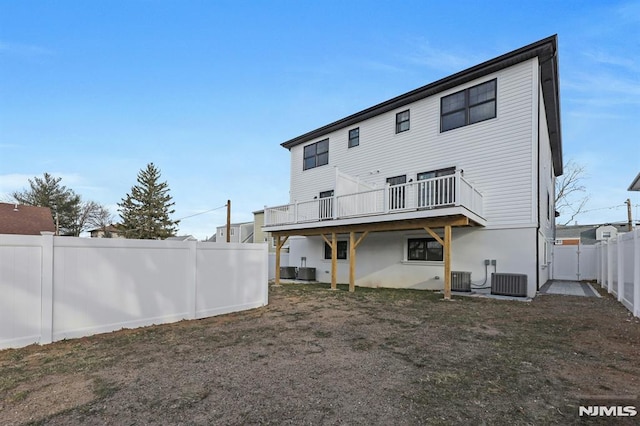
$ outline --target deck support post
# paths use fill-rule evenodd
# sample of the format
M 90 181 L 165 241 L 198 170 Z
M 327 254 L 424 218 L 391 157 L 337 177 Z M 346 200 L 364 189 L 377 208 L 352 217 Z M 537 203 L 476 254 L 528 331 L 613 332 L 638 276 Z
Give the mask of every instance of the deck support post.
M 369 231 L 365 231 L 356 241 L 355 232 L 350 232 L 349 251 L 350 264 L 349 283 L 349 291 L 354 293 L 355 289 L 355 278 L 356 256 L 356 250 L 358 246 L 363 240 L 365 238 Z
M 336 291 L 337 287 L 337 236 L 336 232 L 332 232 L 330 241 L 323 233 L 321 236 L 325 242 L 331 249 L 332 256 L 331 259 L 331 289 Z
M 356 257 L 355 236 L 355 232 L 350 232 L 349 247 L 349 292 L 355 292 L 355 273 Z
M 448 300 L 451 299 L 451 229 L 451 225 L 444 225 L 444 240 L 428 226 L 423 228 L 438 242 L 443 246 L 444 262 L 444 298 Z
M 289 237 L 285 235 L 283 240 L 279 234 L 275 234 L 276 242 L 276 248 L 275 271 L 275 281 L 274 286 L 280 286 L 280 273 L 281 253 L 281 249 Z
M 331 290 L 337 290 L 337 234 L 334 232 L 332 232 L 331 237 L 332 258 L 331 261 Z
M 444 275 L 445 273 L 444 282 L 444 300 L 451 300 L 451 247 L 452 229 L 451 225 L 445 225 L 444 230 Z

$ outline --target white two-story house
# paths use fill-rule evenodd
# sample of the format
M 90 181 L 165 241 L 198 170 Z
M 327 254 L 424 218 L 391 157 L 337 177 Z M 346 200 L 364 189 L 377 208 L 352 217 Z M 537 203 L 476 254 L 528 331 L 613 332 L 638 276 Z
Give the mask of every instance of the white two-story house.
M 562 160 L 557 41 L 554 35 L 394 98 L 282 143 L 291 153 L 290 205 L 265 207 L 264 231 L 272 232 L 280 247 L 288 241 L 290 263 L 297 266 L 304 257 L 307 267 L 316 267 L 316 278 L 323 282 L 349 282 L 350 286 L 444 289 L 446 298 L 450 295 L 452 273 L 463 271 L 476 286 L 491 286 L 491 273 L 514 274 L 530 298 L 550 277 L 550 253 L 555 225 L 554 190 L 555 177 L 562 174 Z

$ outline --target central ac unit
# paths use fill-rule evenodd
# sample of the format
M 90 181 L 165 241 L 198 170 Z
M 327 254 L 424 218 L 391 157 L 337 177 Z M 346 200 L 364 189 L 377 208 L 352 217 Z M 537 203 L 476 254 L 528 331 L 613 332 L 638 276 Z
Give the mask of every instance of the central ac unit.
M 296 269 L 295 267 L 285 266 L 281 266 L 280 269 L 280 278 L 285 279 L 295 279 L 296 277 Z
M 461 271 L 451 271 L 451 291 L 471 292 L 471 272 Z
M 491 280 L 491 294 L 500 295 L 522 297 L 527 297 L 527 275 L 523 274 L 501 273 L 492 273 Z
M 297 273 L 297 279 L 302 280 L 315 281 L 316 277 L 316 268 L 310 267 L 299 267 Z

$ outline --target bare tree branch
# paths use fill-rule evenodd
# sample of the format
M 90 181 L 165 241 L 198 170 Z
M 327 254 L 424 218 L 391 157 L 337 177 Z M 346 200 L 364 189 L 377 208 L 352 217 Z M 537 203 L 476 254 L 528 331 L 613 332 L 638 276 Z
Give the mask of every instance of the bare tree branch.
M 579 164 L 570 159 L 564 166 L 564 174 L 556 179 L 556 195 L 555 200 L 556 210 L 563 216 L 568 217 L 562 225 L 566 225 L 573 221 L 583 210 L 589 199 L 586 188 L 582 182 L 586 177 L 586 171 L 584 166 Z

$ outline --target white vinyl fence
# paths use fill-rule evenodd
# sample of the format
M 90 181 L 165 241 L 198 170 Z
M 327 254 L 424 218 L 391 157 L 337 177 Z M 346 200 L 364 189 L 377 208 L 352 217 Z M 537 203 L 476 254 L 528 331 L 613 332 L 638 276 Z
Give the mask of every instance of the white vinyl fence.
M 640 317 L 640 229 L 636 229 L 628 233 L 620 234 L 616 237 L 596 245 L 597 259 L 598 283 L 610 293 L 616 296 L 619 301 L 637 317 Z
M 45 344 L 50 342 L 128 328 L 206 317 L 264 306 L 268 303 L 268 257 L 266 244 L 252 244 L 110 239 L 89 239 L 68 237 L 0 235 L 0 348 L 20 347 L 35 343 Z
M 595 280 L 597 276 L 596 249 L 595 245 L 553 245 L 552 278 L 556 280 L 569 280 L 573 281 L 590 280 Z

